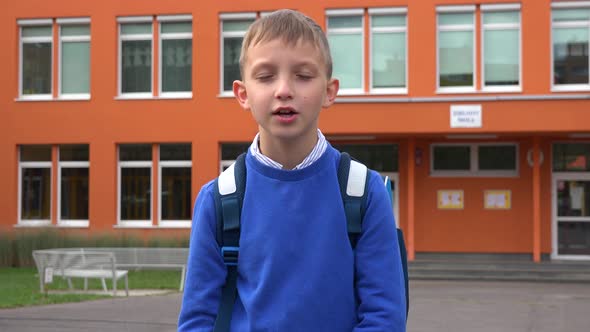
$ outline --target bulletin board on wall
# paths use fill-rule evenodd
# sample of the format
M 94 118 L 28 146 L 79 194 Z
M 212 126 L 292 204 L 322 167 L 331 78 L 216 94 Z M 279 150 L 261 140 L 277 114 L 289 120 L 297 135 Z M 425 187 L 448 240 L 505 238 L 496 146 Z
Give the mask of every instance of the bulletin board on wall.
M 458 210 L 464 208 L 464 194 L 463 190 L 438 190 L 437 195 L 437 205 L 438 209 L 445 210 Z
M 511 190 L 484 190 L 484 208 L 490 210 L 506 210 L 511 209 Z

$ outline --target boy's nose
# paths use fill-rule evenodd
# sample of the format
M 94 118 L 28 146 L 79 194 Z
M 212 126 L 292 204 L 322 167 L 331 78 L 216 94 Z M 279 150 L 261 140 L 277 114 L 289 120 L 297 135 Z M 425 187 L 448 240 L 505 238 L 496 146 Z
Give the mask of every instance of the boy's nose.
M 280 79 L 276 82 L 278 83 L 276 89 L 275 93 L 275 97 L 279 99 L 289 99 L 293 97 L 293 93 L 291 84 L 290 80 L 286 79 Z

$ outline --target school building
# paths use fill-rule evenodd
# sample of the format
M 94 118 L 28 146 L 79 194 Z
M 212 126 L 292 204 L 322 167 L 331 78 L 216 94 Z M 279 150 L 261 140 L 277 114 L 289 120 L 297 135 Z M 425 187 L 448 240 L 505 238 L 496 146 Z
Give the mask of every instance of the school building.
M 524 0 L 386 0 L 185 1 L 105 0 L 98 2 L 67 0 L 21 0 L 4 7 L 0 27 L 0 73 L 0 232 L 14 232 L 49 227 L 69 232 L 137 233 L 143 236 L 189 234 L 193 202 L 201 186 L 214 177 L 248 146 L 258 129 L 250 114 L 241 109 L 231 94 L 232 81 L 239 78 L 238 60 L 242 38 L 250 23 L 278 8 L 293 8 L 308 14 L 326 29 L 334 61 L 334 76 L 340 79 L 341 89 L 335 105 L 321 112 L 320 127 L 331 143 L 391 178 L 394 189 L 394 209 L 399 225 L 404 230 L 410 261 L 421 253 L 481 253 L 530 255 L 530 260 L 553 259 L 590 260 L 590 78 L 589 67 L 590 1 Z

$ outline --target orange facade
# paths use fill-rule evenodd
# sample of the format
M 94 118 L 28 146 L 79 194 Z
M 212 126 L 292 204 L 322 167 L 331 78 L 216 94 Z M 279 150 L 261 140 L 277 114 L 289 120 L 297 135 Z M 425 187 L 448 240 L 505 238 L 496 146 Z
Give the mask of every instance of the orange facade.
M 358 144 L 391 144 L 397 146 L 398 199 L 399 221 L 406 235 L 410 258 L 421 252 L 511 253 L 528 254 L 536 261 L 544 254 L 555 255 L 557 225 L 554 195 L 556 180 L 552 155 L 556 143 L 583 144 L 590 135 L 590 81 L 567 91 L 553 85 L 552 11 L 559 2 L 583 10 L 588 3 L 541 0 L 504 1 L 409 0 L 346 0 L 312 1 L 281 1 L 281 7 L 297 9 L 312 17 L 325 28 L 331 10 L 359 9 L 363 18 L 363 67 L 360 91 L 339 96 L 335 105 L 323 112 L 319 126 L 329 140 Z M 157 218 L 161 203 L 155 194 L 151 196 L 151 227 L 121 226 L 118 222 L 119 191 L 118 148 L 119 144 L 150 143 L 153 149 L 152 192 L 158 193 L 157 150 L 161 143 L 190 143 L 192 156 L 191 181 L 193 202 L 200 187 L 219 173 L 222 143 L 250 142 L 258 130 L 251 116 L 240 108 L 235 100 L 220 92 L 222 59 L 221 16 L 230 13 L 259 13 L 279 9 L 275 2 L 259 0 L 211 2 L 169 1 L 123 1 L 105 0 L 100 3 L 68 0 L 50 1 L 26 0 L 4 7 L 0 39 L 5 51 L 0 54 L 0 70 L 3 74 L 0 91 L 0 223 L 3 232 L 32 227 L 19 222 L 19 148 L 29 145 L 52 145 L 50 226 L 58 227 L 58 146 L 66 144 L 89 144 L 88 225 L 76 230 L 84 232 L 139 232 L 148 236 L 158 233 L 188 234 L 190 227 L 161 227 Z M 192 95 L 179 98 L 160 97 L 161 72 L 153 69 L 151 96 L 135 99 L 121 97 L 118 85 L 120 78 L 118 17 L 149 16 L 156 27 L 160 15 L 189 15 L 192 19 Z M 59 47 L 53 47 L 50 99 L 34 101 L 23 98 L 19 88 L 21 71 L 21 33 L 19 20 L 50 19 L 57 32 L 58 18 L 89 17 L 90 35 L 89 100 L 63 100 L 59 94 Z M 406 16 L 407 59 L 405 92 L 373 93 L 370 81 L 369 17 L 373 8 L 402 8 Z M 514 5 L 519 14 L 519 88 L 513 91 L 487 91 L 484 86 L 482 15 L 485 5 Z M 468 6 L 473 18 L 473 86 L 467 91 L 443 91 L 439 81 L 439 16 L 445 6 Z M 512 176 L 476 175 L 436 175 L 432 168 L 433 146 L 449 144 L 482 145 L 508 142 L 516 147 L 516 170 Z M 464 128 L 451 126 L 451 108 L 458 105 L 477 105 L 482 126 Z M 510 209 L 485 209 L 486 190 L 510 191 Z M 462 191 L 462 209 L 444 209 L 437 204 L 439 191 Z M 152 59 L 160 59 L 161 44 L 153 42 Z M 54 46 L 59 44 L 59 37 L 55 31 L 52 36 Z M 158 40 L 160 31 L 153 29 L 153 41 Z M 586 177 L 586 172 L 576 172 L 582 182 Z M 586 222 L 584 212 L 575 222 Z

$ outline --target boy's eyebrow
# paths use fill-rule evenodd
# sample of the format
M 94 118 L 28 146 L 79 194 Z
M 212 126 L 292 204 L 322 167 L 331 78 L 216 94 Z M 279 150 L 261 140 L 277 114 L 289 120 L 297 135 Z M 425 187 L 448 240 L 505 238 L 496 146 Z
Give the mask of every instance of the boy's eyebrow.
M 318 68 L 318 66 L 315 62 L 311 61 L 306 61 L 305 60 L 298 62 L 294 67 L 299 69 L 300 68 L 305 67 L 309 67 L 314 70 Z
M 272 69 L 276 68 L 276 65 L 274 65 L 270 62 L 263 61 L 257 63 L 252 66 L 251 71 L 254 72 L 259 70 L 268 69 Z
M 274 69 L 278 66 L 270 61 L 262 61 L 257 63 L 256 63 L 252 66 L 251 71 L 254 72 L 261 70 L 268 69 Z M 306 68 L 310 68 L 314 70 L 318 70 L 318 65 L 314 62 L 312 61 L 302 60 L 300 61 L 295 63 L 292 67 L 297 69 Z

